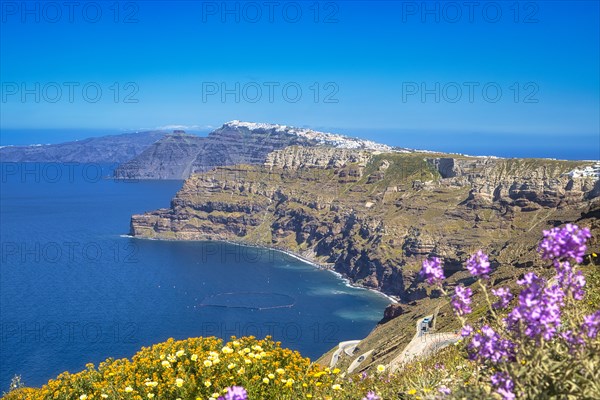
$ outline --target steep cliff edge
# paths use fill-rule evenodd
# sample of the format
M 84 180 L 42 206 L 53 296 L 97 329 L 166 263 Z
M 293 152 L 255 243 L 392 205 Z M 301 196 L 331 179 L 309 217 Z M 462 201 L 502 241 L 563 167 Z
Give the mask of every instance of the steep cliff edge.
M 496 265 L 514 268 L 531 265 L 541 229 L 564 222 L 581 220 L 595 232 L 592 244 L 597 243 L 600 185 L 594 163 L 549 160 L 480 158 L 419 153 L 382 153 L 367 149 L 292 146 L 269 153 L 263 165 L 245 165 L 220 167 L 204 173 L 192 175 L 173 199 L 170 208 L 131 217 L 131 234 L 137 237 L 188 240 L 228 240 L 289 250 L 335 270 L 357 284 L 376 289 L 408 301 L 426 297 L 426 292 L 416 277 L 422 258 L 435 255 L 446 259 L 447 277 L 460 271 L 460 265 L 471 251 L 484 246 Z
M 228 122 L 205 137 L 183 134 L 170 135 L 147 149 L 137 157 L 121 165 L 115 172 L 115 177 L 119 179 L 185 179 L 194 173 L 204 172 L 215 167 L 241 164 L 262 165 L 272 151 L 294 145 L 309 147 L 323 145 L 338 148 L 359 149 L 369 149 L 375 151 L 392 151 L 391 147 L 364 139 L 352 138 L 336 134 L 319 132 L 309 129 L 292 127 L 283 125 L 235 121 Z

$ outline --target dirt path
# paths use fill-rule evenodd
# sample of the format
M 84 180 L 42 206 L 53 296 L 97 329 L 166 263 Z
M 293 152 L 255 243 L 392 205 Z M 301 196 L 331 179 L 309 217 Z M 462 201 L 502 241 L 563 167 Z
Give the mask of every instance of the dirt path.
M 416 324 L 416 331 L 415 335 L 411 341 L 401 353 L 390 362 L 389 367 L 392 372 L 396 371 L 401 368 L 401 366 L 408 362 L 417 358 L 426 356 L 440 349 L 456 342 L 460 339 L 460 335 L 448 332 L 446 333 L 422 333 L 419 328 L 422 321 L 426 318 L 431 318 L 431 316 L 427 316 L 418 320 Z

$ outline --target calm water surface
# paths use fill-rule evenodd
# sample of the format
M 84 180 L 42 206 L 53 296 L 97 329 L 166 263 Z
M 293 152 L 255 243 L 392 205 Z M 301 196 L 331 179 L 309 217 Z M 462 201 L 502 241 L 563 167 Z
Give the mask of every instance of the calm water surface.
M 348 287 L 334 275 L 278 252 L 214 242 L 167 242 L 127 238 L 130 215 L 167 206 L 182 181 L 145 181 L 126 183 L 97 178 L 97 165 L 88 168 L 45 165 L 2 165 L 0 200 L 1 265 L 0 271 L 0 392 L 7 390 L 12 375 L 20 374 L 26 385 L 38 386 L 66 370 L 73 372 L 83 369 L 88 362 L 98 363 L 108 357 L 131 357 L 138 349 L 173 337 L 179 339 L 195 336 L 268 335 L 312 358 L 317 357 L 340 341 L 363 338 L 381 317 L 388 300 L 373 292 Z

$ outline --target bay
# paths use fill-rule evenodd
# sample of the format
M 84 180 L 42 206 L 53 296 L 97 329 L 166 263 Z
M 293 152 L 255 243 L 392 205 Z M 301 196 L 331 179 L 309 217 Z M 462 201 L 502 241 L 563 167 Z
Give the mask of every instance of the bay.
M 183 181 L 139 181 L 126 183 L 103 178 L 110 175 L 109 167 L 93 165 L 2 164 L 0 199 L 0 391 L 6 391 L 13 375 L 19 374 L 27 386 L 40 386 L 63 371 L 78 372 L 89 362 L 96 364 L 109 357 L 130 357 L 143 346 L 149 346 L 172 337 L 178 339 L 201 336 L 272 336 L 282 344 L 314 359 L 341 341 L 364 338 L 377 322 L 389 300 L 375 292 L 350 287 L 334 275 L 278 251 L 216 242 L 172 242 L 134 239 L 128 236 L 130 215 L 167 206 Z

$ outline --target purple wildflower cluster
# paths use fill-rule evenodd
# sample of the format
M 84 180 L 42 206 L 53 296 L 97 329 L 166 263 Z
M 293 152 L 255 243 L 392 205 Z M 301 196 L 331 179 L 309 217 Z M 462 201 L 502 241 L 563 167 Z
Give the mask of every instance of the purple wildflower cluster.
M 584 287 L 586 283 L 585 278 L 581 271 L 574 272 L 570 262 L 569 261 L 565 261 L 555 265 L 557 273 L 556 277 L 559 284 L 564 290 L 566 294 L 570 292 L 575 300 L 582 300 L 585 294 Z
M 584 317 L 583 330 L 589 338 L 596 338 L 600 330 L 600 309 L 594 313 L 590 315 Z
M 470 306 L 471 300 L 472 290 L 463 286 L 455 286 L 455 292 L 451 299 L 451 303 L 457 315 L 462 316 L 471 313 L 472 310 Z
M 577 263 L 581 263 L 586 250 L 586 242 L 591 236 L 590 230 L 587 228 L 580 229 L 576 224 L 568 224 L 562 228 L 558 227 L 548 230 L 543 231 L 544 238 L 539 245 L 539 250 L 542 254 L 542 259 L 553 260 L 555 265 L 568 259 L 574 259 Z
M 524 334 L 532 338 L 542 337 L 546 340 L 552 339 L 556 333 L 561 323 L 561 307 L 564 303 L 563 300 L 565 295 L 562 289 L 559 285 L 554 285 L 550 287 L 546 287 L 546 281 L 532 272 L 528 272 L 523 279 L 517 281 L 518 284 L 524 286 L 524 288 L 519 295 L 519 303 L 509 314 L 505 320 L 509 329 L 519 333 L 524 327 Z
M 492 305 L 493 308 L 498 309 L 503 309 L 507 307 L 510 302 L 513 298 L 513 296 L 509 289 L 504 287 L 502 287 L 498 289 L 492 289 L 492 293 L 500 299 Z
M 469 355 L 472 360 L 483 360 L 488 359 L 495 363 L 502 361 L 510 361 L 514 360 L 514 351 L 515 345 L 509 339 L 504 339 L 488 325 L 484 325 L 478 333 L 474 334 L 468 346 L 469 351 Z
M 432 257 L 434 258 L 424 260 L 422 264 L 422 268 L 420 272 L 420 276 L 425 279 L 428 284 L 433 285 L 440 282 L 444 280 L 445 277 L 443 272 L 441 259 L 437 257 Z
M 570 347 L 572 351 L 578 346 L 585 344 L 585 337 L 596 338 L 600 333 L 600 310 L 585 317 L 580 332 L 561 328 L 561 310 L 570 294 L 574 300 L 582 300 L 585 294 L 584 289 L 586 283 L 583 273 L 573 268 L 571 262 L 581 263 L 587 249 L 586 242 L 591 236 L 589 228 L 580 228 L 572 223 L 562 228 L 556 228 L 546 231 L 538 249 L 545 260 L 551 260 L 556 270 L 556 283 L 551 284 L 531 271 L 516 283 L 523 287 L 518 296 L 518 302 L 503 321 L 511 338 L 525 338 L 550 340 L 556 337 L 562 338 Z M 491 362 L 497 366 L 502 363 L 516 361 L 517 345 L 519 339 L 515 341 L 505 338 L 486 324 L 476 333 L 470 325 L 463 325 L 460 333 L 462 337 L 469 337 L 468 350 L 470 359 L 482 362 Z M 456 314 L 461 317 L 471 312 L 472 289 L 457 285 L 451 297 L 451 304 Z M 500 371 L 491 376 L 491 381 L 496 391 L 505 400 L 515 400 L 514 383 L 509 373 Z M 488 257 L 481 249 L 468 259 L 466 266 L 471 275 L 487 279 L 491 270 Z M 424 261 L 421 276 L 431 284 L 439 284 L 444 278 L 441 262 L 438 258 Z M 499 299 L 491 305 L 495 309 L 506 309 L 514 297 L 508 288 L 502 287 L 491 291 Z M 445 394 L 441 387 L 440 392 Z
M 243 387 L 239 386 L 233 386 L 228 388 L 227 387 L 227 392 L 223 397 L 219 397 L 218 400 L 248 400 L 248 396 L 246 391 Z
M 492 383 L 496 389 L 497 393 L 501 395 L 504 400 L 512 400 L 516 398 L 513 391 L 514 387 L 514 384 L 511 378 L 508 374 L 501 372 L 496 372 L 491 378 Z
M 490 272 L 490 264 L 487 256 L 482 250 L 478 250 L 477 252 L 470 257 L 467 261 L 466 266 L 471 275 L 476 276 L 482 276 L 487 279 L 487 276 Z
M 376 395 L 373 391 L 369 391 L 366 395 L 366 396 L 361 399 L 363 400 L 380 400 L 380 397 Z

